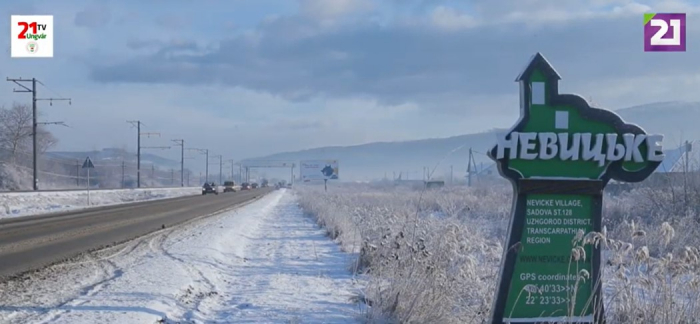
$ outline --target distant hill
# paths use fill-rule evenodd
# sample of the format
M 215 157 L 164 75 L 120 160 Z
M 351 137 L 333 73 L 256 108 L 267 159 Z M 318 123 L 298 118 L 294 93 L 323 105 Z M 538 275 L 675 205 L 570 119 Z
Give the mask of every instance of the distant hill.
M 83 161 L 88 155 L 95 164 L 106 163 L 110 164 L 121 163 L 123 159 L 128 164 L 136 164 L 136 152 L 129 152 L 122 149 L 114 148 L 106 148 L 100 151 L 71 151 L 54 151 L 45 153 L 51 158 L 62 159 L 73 159 Z M 180 161 L 176 161 L 158 156 L 154 154 L 142 152 L 141 155 L 141 165 L 149 165 L 153 164 L 158 168 L 167 169 L 174 168 L 178 170 L 180 169 Z
M 698 121 L 700 121 L 700 102 L 666 102 L 662 103 L 656 103 L 615 110 L 625 121 L 636 123 L 650 133 L 664 134 L 666 146 L 678 145 L 685 140 L 696 140 L 700 139 L 700 127 L 698 127 Z
M 65 188 L 69 186 L 77 186 L 85 175 L 85 171 L 78 167 L 89 156 L 95 167 L 91 172 L 91 185 L 103 188 L 136 187 L 136 178 L 137 162 L 135 153 L 116 148 L 108 148 L 101 150 L 76 152 L 72 151 L 58 151 L 48 152 L 42 157 L 40 165 L 44 186 Z M 141 186 L 148 187 L 177 186 L 180 182 L 180 162 L 158 156 L 154 154 L 141 152 Z M 193 174 L 192 179 L 196 185 L 201 180 Z M 185 175 L 191 175 L 186 168 Z
M 437 168 L 433 176 L 448 178 L 452 165 L 454 178 L 465 176 L 470 147 L 474 152 L 474 159 L 478 168 L 489 166 L 492 161 L 483 154 L 495 143 L 497 134 L 506 130 L 496 129 L 487 132 L 443 138 L 396 142 L 380 142 L 351 146 L 333 146 L 290 152 L 285 152 L 257 158 L 261 160 L 284 160 L 297 161 L 311 159 L 338 159 L 340 163 L 340 176 L 342 180 L 365 180 L 378 179 L 386 176 L 390 178 L 402 172 L 403 179 L 422 179 L 424 167 Z M 700 119 L 700 102 L 662 102 L 615 110 L 625 121 L 641 125 L 647 132 L 665 134 L 665 146 L 669 148 L 677 146 L 684 140 L 700 139 L 700 128 L 697 123 Z

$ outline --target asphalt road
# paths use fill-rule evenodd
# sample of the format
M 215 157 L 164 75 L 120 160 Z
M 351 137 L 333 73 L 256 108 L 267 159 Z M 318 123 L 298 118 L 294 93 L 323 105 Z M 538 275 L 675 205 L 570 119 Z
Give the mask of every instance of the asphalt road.
M 6 190 L 0 191 L 0 194 L 26 193 L 37 192 L 49 193 L 52 192 L 73 192 L 86 191 L 86 188 L 74 188 L 70 189 L 40 189 L 36 191 L 32 190 L 18 190 L 12 191 Z M 168 187 L 152 187 L 130 188 L 91 188 L 90 191 L 96 191 L 119 190 L 146 190 L 175 189 L 179 189 L 184 188 L 181 186 L 172 186 Z M 190 188 L 199 188 L 199 186 L 194 186 Z
M 199 195 L 135 203 L 131 204 L 93 208 L 76 211 L 14 218 L 0 220 L 0 279 L 43 267 L 78 255 L 83 252 L 130 240 L 160 229 L 164 226 L 167 228 L 186 221 L 218 212 L 257 198 L 273 190 L 269 188 L 260 189 L 215 195 Z

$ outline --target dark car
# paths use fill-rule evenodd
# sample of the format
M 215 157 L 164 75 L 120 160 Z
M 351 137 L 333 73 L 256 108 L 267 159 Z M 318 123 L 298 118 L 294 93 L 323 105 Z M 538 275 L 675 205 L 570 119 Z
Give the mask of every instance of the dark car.
M 256 183 L 252 183 L 251 187 L 253 188 L 251 189 L 255 189 L 258 188 L 258 184 Z
M 241 190 L 250 190 L 250 184 L 248 183 L 242 183 L 241 186 Z
M 229 192 L 236 192 L 235 187 L 234 189 L 235 184 L 234 181 L 225 181 L 224 184 L 224 189 L 223 191 L 224 193 Z
M 214 183 L 208 184 L 210 183 L 205 183 L 202 188 L 202 195 L 204 195 L 212 193 L 216 195 L 218 195 L 218 192 L 215 184 Z

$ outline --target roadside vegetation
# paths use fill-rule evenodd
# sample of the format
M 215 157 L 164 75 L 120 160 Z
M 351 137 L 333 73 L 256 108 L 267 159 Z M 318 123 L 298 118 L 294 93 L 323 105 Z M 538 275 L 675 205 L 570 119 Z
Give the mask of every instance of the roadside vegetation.
M 402 187 L 353 184 L 333 186 L 325 193 L 322 186 L 300 186 L 296 188 L 302 208 L 316 219 L 346 251 L 358 255 L 352 270 L 367 282 L 360 298 L 366 305 L 363 316 L 370 322 L 431 323 L 487 323 L 495 288 L 511 209 L 512 191 L 509 183 L 495 182 L 471 187 L 450 187 L 428 190 L 418 190 Z M 695 323 L 700 313 L 700 180 L 693 174 L 687 173 L 669 182 L 642 183 L 627 191 L 606 193 L 603 219 L 605 227 L 602 233 L 586 233 L 584 244 L 600 244 L 604 247 L 603 274 L 606 320 L 610 323 Z

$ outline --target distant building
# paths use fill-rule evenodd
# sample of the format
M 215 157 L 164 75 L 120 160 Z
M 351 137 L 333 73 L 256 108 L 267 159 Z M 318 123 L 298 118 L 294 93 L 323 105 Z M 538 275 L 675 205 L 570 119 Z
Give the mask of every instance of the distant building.
M 679 184 L 683 183 L 684 177 L 691 176 L 688 173 L 696 174 L 698 170 L 698 160 L 692 157 L 693 146 L 696 141 L 692 141 L 673 149 L 664 150 L 664 159 L 654 172 L 645 180 L 638 184 L 627 183 L 611 180 L 605 190 L 609 192 L 618 192 L 628 190 L 636 186 L 651 186 L 668 185 L 676 183 Z
M 690 172 L 694 173 L 698 171 L 697 160 L 692 157 L 692 149 L 694 142 L 688 142 L 676 148 L 664 151 L 665 156 L 663 161 L 650 177 L 643 182 L 654 185 L 659 184 L 659 185 L 677 183 L 682 183 L 684 177 L 688 176 Z

